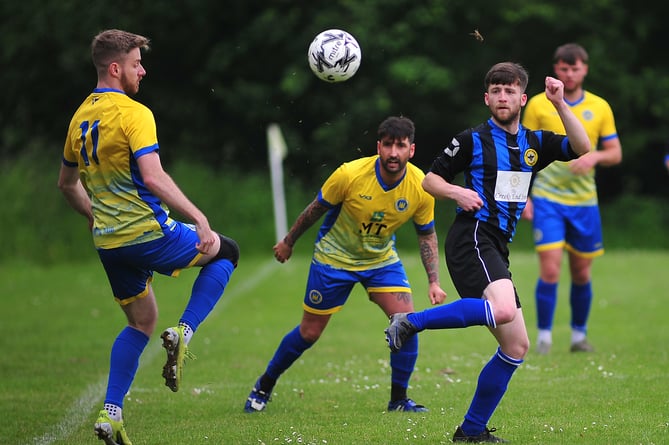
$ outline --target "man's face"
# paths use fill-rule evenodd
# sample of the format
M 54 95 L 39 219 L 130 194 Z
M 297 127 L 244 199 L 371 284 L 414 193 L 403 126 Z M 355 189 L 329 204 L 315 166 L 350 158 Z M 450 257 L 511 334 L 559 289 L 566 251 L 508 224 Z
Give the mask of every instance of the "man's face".
M 403 172 L 410 158 L 414 156 L 415 144 L 409 142 L 409 138 L 398 139 L 394 139 L 390 137 L 383 137 L 377 144 L 377 151 L 380 157 L 380 161 L 382 169 L 389 174 L 394 175 Z
M 554 71 L 557 78 L 563 82 L 565 93 L 571 92 L 581 88 L 588 71 L 588 65 L 579 59 L 575 64 L 571 65 L 563 61 L 559 61 L 554 64 Z
M 527 95 L 522 92 L 519 84 L 517 83 L 511 85 L 495 84 L 489 86 L 484 98 L 486 104 L 489 108 L 493 116 L 500 124 L 505 125 L 512 123 L 519 120 L 521 108 L 527 101 Z
M 120 76 L 120 80 L 123 90 L 126 94 L 131 96 L 135 94 L 139 91 L 139 83 L 146 74 L 145 70 L 141 63 L 141 53 L 139 48 L 135 48 L 129 53 L 119 62 Z

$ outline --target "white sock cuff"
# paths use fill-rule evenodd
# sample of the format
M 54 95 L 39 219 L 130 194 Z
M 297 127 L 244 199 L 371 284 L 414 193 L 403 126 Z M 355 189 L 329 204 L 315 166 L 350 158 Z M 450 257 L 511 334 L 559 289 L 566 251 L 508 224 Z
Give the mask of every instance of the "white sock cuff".
M 119 421 L 122 420 L 122 408 L 117 405 L 109 403 L 105 403 L 104 408 L 107 412 L 108 413 L 110 418 L 115 421 Z
M 180 321 L 179 325 L 184 327 L 184 340 L 187 346 L 190 341 L 192 337 L 194 332 L 190 326 L 186 323 Z
M 494 316 L 494 312 L 492 306 L 488 300 L 484 300 L 484 303 L 486 311 L 486 325 L 492 328 L 496 328 L 496 322 Z

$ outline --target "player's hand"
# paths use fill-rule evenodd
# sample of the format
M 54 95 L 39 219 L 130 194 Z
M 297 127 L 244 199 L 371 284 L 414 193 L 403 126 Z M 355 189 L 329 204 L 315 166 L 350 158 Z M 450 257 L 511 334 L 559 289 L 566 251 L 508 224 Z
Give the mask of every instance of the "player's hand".
M 483 204 L 482 200 L 476 191 L 462 187 L 459 191 L 459 193 L 455 200 L 458 206 L 467 212 L 473 212 L 477 211 L 482 208 Z
M 528 198 L 526 204 L 526 205 L 521 214 L 521 219 L 524 219 L 532 222 L 534 213 L 533 210 L 533 203 L 531 199 L 532 198 Z
M 575 175 L 584 175 L 590 172 L 595 166 L 597 162 L 594 156 L 591 155 L 592 152 L 583 155 L 576 159 L 572 160 L 569 164 L 570 171 Z
M 283 240 L 282 240 L 273 246 L 274 255 L 277 260 L 282 263 L 286 262 L 290 258 L 292 254 L 293 248 L 289 245 Z
M 446 300 L 447 296 L 446 292 L 441 288 L 439 282 L 431 282 L 429 288 L 429 296 L 431 304 L 434 305 L 441 304 Z
M 197 250 L 201 253 L 206 255 L 212 252 L 216 242 L 219 239 L 217 234 L 211 230 L 211 228 L 207 225 L 196 225 L 196 232 L 200 241 L 196 245 Z
M 545 93 L 547 98 L 553 103 L 559 102 L 563 101 L 564 95 L 564 86 L 563 82 L 558 79 L 548 76 L 545 79 Z

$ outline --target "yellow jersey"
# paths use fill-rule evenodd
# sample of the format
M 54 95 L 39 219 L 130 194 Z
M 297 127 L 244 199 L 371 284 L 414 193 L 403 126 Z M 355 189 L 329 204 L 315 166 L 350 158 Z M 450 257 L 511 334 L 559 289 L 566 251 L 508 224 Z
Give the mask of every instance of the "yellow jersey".
M 348 270 L 361 270 L 381 267 L 399 261 L 394 243 L 396 230 L 411 218 L 418 231 L 428 231 L 434 227 L 434 198 L 422 189 L 424 174 L 415 164 L 407 163 L 406 175 L 394 184 L 385 184 L 380 175 L 380 159 L 377 155 L 358 159 L 342 164 L 324 183 L 318 195 L 319 202 L 329 208 L 316 240 L 314 254 L 314 259 L 321 263 Z
M 95 89 L 84 101 L 74 114 L 70 123 L 63 153 L 63 164 L 78 168 L 81 180 L 91 199 L 94 218 L 93 237 L 96 248 L 113 248 L 142 243 L 162 237 L 164 232 L 172 223 L 167 207 L 147 189 L 143 182 L 136 160 L 144 154 L 159 150 L 155 120 L 150 110 L 121 91 L 113 89 Z
M 577 205 L 584 206 L 597 204 L 597 196 L 594 169 L 586 175 L 574 175 L 569 169 L 568 162 L 554 162 L 538 173 L 533 185 L 531 196 L 542 197 L 566 205 Z M 592 150 L 596 150 L 600 141 L 618 137 L 613 113 L 608 103 L 602 98 L 584 90 L 583 98 L 574 103 L 568 103 L 574 113 L 583 124 L 590 140 Z M 542 93 L 532 97 L 528 102 L 525 108 L 521 124 L 532 130 L 549 130 L 559 134 L 565 134 L 565 129 L 552 103 Z

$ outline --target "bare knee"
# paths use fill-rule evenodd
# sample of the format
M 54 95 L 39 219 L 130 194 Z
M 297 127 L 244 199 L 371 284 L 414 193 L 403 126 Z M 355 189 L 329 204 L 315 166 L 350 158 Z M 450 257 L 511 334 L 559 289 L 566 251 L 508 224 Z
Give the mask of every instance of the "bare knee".
M 300 325 L 300 334 L 302 338 L 306 341 L 310 343 L 315 343 L 320 337 L 323 331 L 319 328 L 315 326 L 311 326 L 307 325 L 308 326 Z
M 315 314 L 305 311 L 299 327 L 300 334 L 304 340 L 311 343 L 315 343 L 320 337 L 331 317 L 331 314 Z
M 543 281 L 549 283 L 556 283 L 559 279 L 561 270 L 562 249 L 555 251 L 540 252 L 539 256 L 540 260 L 540 276 Z
M 498 305 L 493 307 L 493 312 L 496 324 L 499 325 L 509 323 L 513 321 L 517 313 L 517 309 L 515 305 L 514 306 L 506 305 Z
M 155 319 L 149 319 L 145 320 L 137 320 L 133 322 L 129 322 L 128 325 L 142 332 L 149 337 L 151 337 L 156 328 L 156 324 L 157 320 Z
M 529 339 L 526 333 L 521 335 L 516 335 L 512 337 L 506 337 L 500 341 L 500 347 L 503 353 L 510 357 L 515 359 L 522 360 L 526 355 L 529 350 L 530 344 Z
M 121 308 L 125 313 L 129 326 L 142 332 L 150 337 L 153 333 L 156 327 L 158 316 L 158 310 L 153 291 L 150 287 L 149 290 L 149 294 L 144 297 L 137 299 L 126 305 L 122 305 Z
M 571 269 L 572 279 L 573 282 L 578 285 L 582 285 L 586 284 L 591 281 L 591 277 L 590 270 L 582 268 L 582 269 Z
M 529 338 L 526 335 L 524 338 L 520 338 L 512 345 L 511 350 L 510 356 L 512 357 L 521 359 L 524 358 L 529 350 L 530 342 Z

